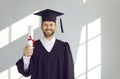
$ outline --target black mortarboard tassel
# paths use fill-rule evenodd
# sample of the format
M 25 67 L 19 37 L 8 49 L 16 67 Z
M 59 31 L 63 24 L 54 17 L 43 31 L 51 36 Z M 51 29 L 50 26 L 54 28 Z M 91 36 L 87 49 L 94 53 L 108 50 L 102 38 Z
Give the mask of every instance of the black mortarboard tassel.
M 62 21 L 61 17 L 60 19 L 60 23 L 61 27 L 61 32 L 64 33 Z

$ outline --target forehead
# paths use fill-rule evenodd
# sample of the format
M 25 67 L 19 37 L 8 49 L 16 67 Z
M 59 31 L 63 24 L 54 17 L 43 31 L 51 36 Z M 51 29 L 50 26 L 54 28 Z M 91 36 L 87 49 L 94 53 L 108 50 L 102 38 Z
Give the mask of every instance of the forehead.
M 41 23 L 46 24 L 55 24 L 55 22 L 53 21 L 44 21 Z

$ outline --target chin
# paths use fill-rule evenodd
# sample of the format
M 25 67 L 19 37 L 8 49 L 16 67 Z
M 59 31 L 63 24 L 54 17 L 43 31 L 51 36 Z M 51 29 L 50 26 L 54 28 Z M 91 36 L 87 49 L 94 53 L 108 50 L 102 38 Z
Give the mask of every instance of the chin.
M 44 36 L 46 37 L 50 37 L 54 35 L 54 32 L 49 33 L 45 33 L 44 31 Z
M 53 36 L 54 33 L 50 33 L 52 34 L 44 34 L 45 37 L 49 37 Z

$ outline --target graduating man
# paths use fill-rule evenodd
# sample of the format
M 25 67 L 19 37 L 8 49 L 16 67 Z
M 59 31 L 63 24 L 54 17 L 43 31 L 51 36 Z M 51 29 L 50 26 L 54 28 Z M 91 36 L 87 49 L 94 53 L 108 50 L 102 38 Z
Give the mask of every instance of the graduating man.
M 44 37 L 42 39 L 38 40 L 35 41 L 34 47 L 30 47 L 29 45 L 26 45 L 24 49 L 24 56 L 16 63 L 19 73 L 20 73 L 26 77 L 31 76 L 31 79 L 74 79 L 74 67 L 72 55 L 69 44 L 60 40 L 56 39 L 54 34 L 56 29 L 56 17 L 59 16 L 63 15 L 63 13 L 48 9 L 44 10 L 36 13 L 34 14 L 42 17 L 41 31 L 42 29 Z M 63 29 L 61 24 L 61 30 L 63 33 Z M 61 18 L 60 21 L 61 23 Z

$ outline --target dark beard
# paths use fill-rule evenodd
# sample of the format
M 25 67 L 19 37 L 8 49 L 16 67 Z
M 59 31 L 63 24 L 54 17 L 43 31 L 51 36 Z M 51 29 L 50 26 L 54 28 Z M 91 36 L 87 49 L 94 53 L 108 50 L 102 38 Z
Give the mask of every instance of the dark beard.
M 47 34 L 44 32 L 43 32 L 45 37 L 49 37 L 53 36 L 55 31 L 51 31 L 53 32 L 51 34 Z

